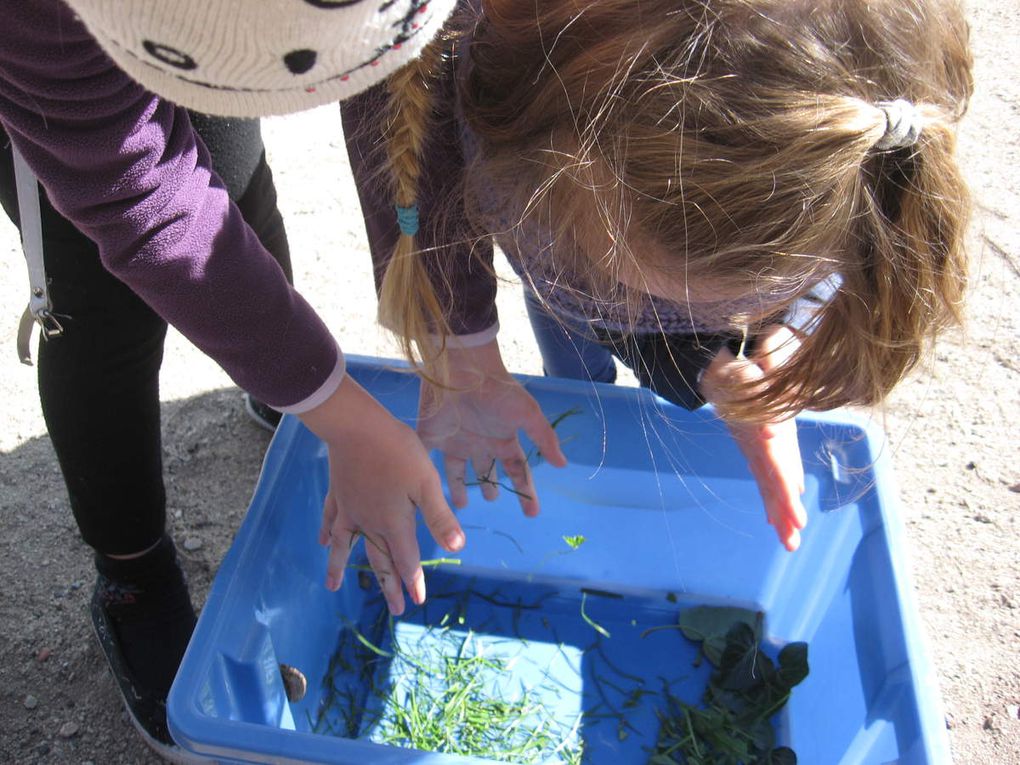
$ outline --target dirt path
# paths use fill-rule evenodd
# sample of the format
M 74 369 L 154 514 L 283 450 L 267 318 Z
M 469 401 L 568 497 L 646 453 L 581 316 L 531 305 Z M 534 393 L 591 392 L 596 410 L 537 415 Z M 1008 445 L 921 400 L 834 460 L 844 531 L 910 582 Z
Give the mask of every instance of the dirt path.
M 1015 0 L 981 0 L 972 11 L 978 90 L 961 141 L 961 151 L 978 201 L 972 239 L 974 269 L 967 330 L 943 339 L 928 371 L 900 387 L 881 418 L 892 446 L 921 616 L 938 675 L 957 763 L 1012 765 L 1020 763 L 1020 543 L 1017 529 L 1020 509 L 1020 217 L 1020 61 L 1020 15 Z M 13 228 L 0 220 L 0 398 L 6 406 L 0 439 L 0 677 L 0 763 L 154 763 L 125 720 L 113 684 L 88 631 L 86 606 L 92 582 L 91 560 L 76 531 L 38 408 L 33 370 L 18 365 L 14 351 L 16 320 L 26 296 L 24 269 Z M 200 604 L 248 503 L 268 437 L 245 418 L 237 391 L 215 365 L 173 335 L 163 373 L 165 456 L 171 528 L 180 545 L 189 539 L 194 549 L 182 555 Z M 352 353 L 394 355 L 373 326 L 374 302 L 358 207 L 347 172 L 334 108 L 267 123 L 266 133 L 292 243 L 298 283 Z M 515 291 L 503 289 L 501 311 L 507 364 L 515 371 L 536 373 L 540 370 Z

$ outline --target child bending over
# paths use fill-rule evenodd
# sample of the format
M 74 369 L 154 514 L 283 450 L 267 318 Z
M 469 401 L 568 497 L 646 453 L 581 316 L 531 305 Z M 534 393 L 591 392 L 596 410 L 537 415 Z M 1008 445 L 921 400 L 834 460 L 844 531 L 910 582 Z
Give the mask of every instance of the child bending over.
M 485 0 L 463 4 L 446 37 L 380 89 L 345 104 L 346 132 L 382 286 L 381 315 L 425 377 L 418 432 L 427 446 L 442 448 L 453 505 L 464 506 L 466 465 L 482 477 L 498 462 L 531 515 L 539 508 L 517 432 L 522 429 L 537 442 L 550 440 L 536 402 L 508 375 L 499 353 L 491 260 L 494 240 L 522 278 L 547 373 L 611 381 L 615 354 L 658 394 L 690 408 L 710 401 L 728 424 L 756 478 L 769 521 L 788 550 L 796 549 L 804 523 L 803 472 L 793 417 L 802 410 L 878 404 L 916 364 L 937 332 L 958 320 L 967 271 L 963 247 L 969 200 L 954 155 L 955 131 L 973 89 L 967 27 L 957 0 L 822 0 L 592 0 L 588 2 Z M 817 291 L 825 295 L 801 321 L 792 313 Z M 563 464 L 562 453 L 542 451 L 553 464 Z M 492 498 L 496 485 L 483 481 L 483 495 Z

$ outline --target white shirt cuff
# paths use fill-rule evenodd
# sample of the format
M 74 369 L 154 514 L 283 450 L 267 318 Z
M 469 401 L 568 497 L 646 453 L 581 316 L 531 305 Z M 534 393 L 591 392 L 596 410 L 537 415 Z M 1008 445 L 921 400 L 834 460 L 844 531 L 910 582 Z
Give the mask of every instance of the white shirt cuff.
M 316 391 L 301 401 L 284 407 L 272 407 L 285 414 L 301 414 L 316 408 L 327 400 L 336 390 L 344 379 L 346 372 L 345 358 L 342 351 L 338 345 L 337 350 L 337 362 L 333 370 Z
M 446 348 L 457 349 L 463 349 L 479 347 L 487 344 L 496 339 L 499 329 L 499 323 L 497 322 L 490 327 L 479 332 L 465 335 L 452 335 L 443 337 L 438 335 L 433 335 L 432 338 L 437 347 L 445 340 Z

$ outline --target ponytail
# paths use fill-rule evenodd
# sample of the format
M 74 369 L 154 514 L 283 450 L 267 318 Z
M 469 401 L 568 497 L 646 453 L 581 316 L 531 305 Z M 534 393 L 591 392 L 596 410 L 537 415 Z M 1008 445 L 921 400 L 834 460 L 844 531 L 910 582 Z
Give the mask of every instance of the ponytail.
M 962 175 L 953 158 L 955 117 L 934 106 L 918 107 L 924 126 L 913 145 L 884 150 L 878 148 L 886 128 L 886 114 L 865 103 L 861 107 L 873 113 L 873 122 L 858 134 L 863 152 L 848 190 L 851 203 L 845 252 L 837 254 L 841 284 L 835 295 L 819 309 L 793 358 L 767 376 L 764 390 L 735 391 L 739 397 L 726 413 L 747 419 L 773 417 L 802 409 L 825 410 L 849 404 L 876 405 L 916 366 L 939 332 L 960 322 L 968 271 L 963 243 L 969 214 L 969 198 Z
M 445 339 L 450 333 L 448 323 L 415 238 L 419 227 L 417 202 L 422 161 L 433 115 L 433 87 L 440 63 L 442 42 L 438 39 L 427 46 L 418 58 L 391 76 L 387 82 L 389 117 L 385 143 L 396 214 L 401 231 L 382 281 L 379 302 L 379 322 L 395 334 L 406 359 L 428 379 L 435 377 L 442 381 Z

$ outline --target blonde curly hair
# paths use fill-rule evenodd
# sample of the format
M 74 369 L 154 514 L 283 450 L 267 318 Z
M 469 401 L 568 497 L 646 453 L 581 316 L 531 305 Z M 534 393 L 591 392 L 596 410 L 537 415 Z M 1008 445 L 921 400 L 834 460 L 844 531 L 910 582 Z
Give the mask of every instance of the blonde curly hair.
M 542 0 L 536 3 L 484 0 L 473 20 L 460 82 L 463 113 L 481 148 L 466 174 L 465 210 L 480 218 L 480 179 L 508 190 L 521 225 L 554 221 L 559 237 L 603 226 L 610 252 L 565 251 L 563 268 L 602 273 L 608 289 L 620 272 L 650 270 L 682 284 L 710 284 L 726 294 L 762 294 L 763 315 L 743 317 L 752 326 L 769 318 L 823 280 L 838 274 L 839 288 L 817 313 L 795 356 L 752 391 L 736 391 L 729 414 L 753 420 L 808 409 L 877 403 L 916 365 L 937 332 L 958 321 L 968 274 L 963 242 L 970 202 L 954 153 L 956 129 L 972 91 L 968 28 L 957 0 L 641 0 Z M 444 326 L 443 312 L 416 257 L 413 238 L 404 236 L 384 279 L 383 314 L 404 339 L 407 356 L 433 369 L 443 353 L 426 339 Z M 418 158 L 428 121 L 428 77 L 436 69 L 434 56 L 391 78 L 393 112 L 408 125 L 391 129 L 390 165 L 400 206 L 413 202 Z M 913 145 L 878 149 L 887 131 L 887 114 L 879 104 L 901 99 L 911 103 L 923 126 Z M 656 247 L 628 246 L 635 241 L 654 242 Z

